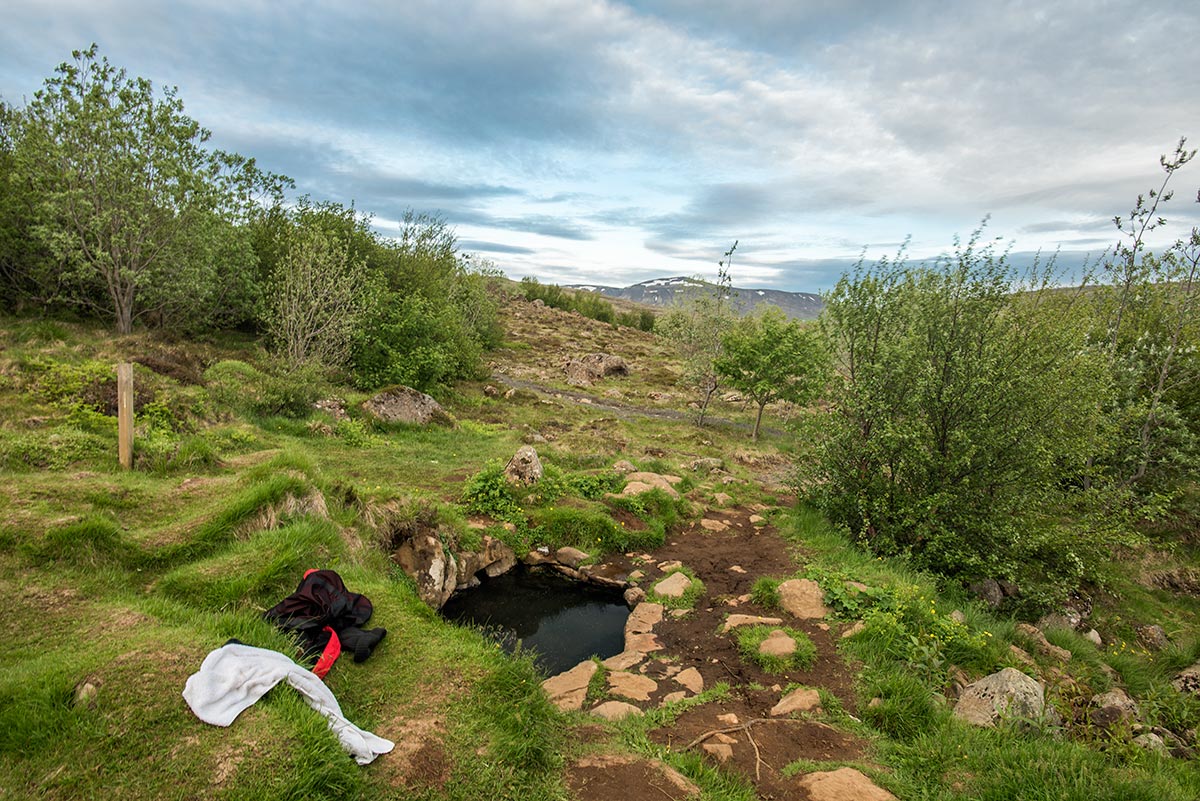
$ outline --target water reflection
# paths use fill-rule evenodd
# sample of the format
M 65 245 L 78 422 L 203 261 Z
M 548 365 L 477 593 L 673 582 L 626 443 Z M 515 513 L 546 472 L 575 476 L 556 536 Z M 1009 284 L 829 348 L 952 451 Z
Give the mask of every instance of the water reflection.
M 523 649 L 537 652 L 535 660 L 548 676 L 569 669 L 593 654 L 605 658 L 622 652 L 624 643 L 624 627 L 629 611 L 618 593 L 573 581 L 547 570 L 534 571 L 520 567 L 504 575 L 487 581 L 481 587 L 454 595 L 441 611 L 448 620 L 476 624 L 510 653 L 520 644 Z

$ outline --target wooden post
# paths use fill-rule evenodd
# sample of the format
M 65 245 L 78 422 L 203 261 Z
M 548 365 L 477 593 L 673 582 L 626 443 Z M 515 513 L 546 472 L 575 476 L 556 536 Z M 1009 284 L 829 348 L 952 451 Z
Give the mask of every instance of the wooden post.
M 119 460 L 122 467 L 129 470 L 132 466 L 134 414 L 133 410 L 134 400 L 133 375 L 133 363 L 122 363 L 117 365 L 118 419 Z

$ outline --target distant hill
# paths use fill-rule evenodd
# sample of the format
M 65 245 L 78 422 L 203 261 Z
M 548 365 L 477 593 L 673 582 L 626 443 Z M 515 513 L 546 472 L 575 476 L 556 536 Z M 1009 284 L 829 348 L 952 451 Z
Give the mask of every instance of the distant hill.
M 684 300 L 690 293 L 713 293 L 718 288 L 714 284 L 690 277 L 671 277 L 650 280 L 622 288 L 586 284 L 568 285 L 573 289 L 599 292 L 608 297 L 627 300 L 652 306 L 669 307 Z M 765 289 L 732 288 L 730 292 L 732 306 L 742 312 L 748 312 L 763 304 L 776 306 L 790 318 L 803 319 L 815 319 L 822 309 L 822 302 L 818 294 Z

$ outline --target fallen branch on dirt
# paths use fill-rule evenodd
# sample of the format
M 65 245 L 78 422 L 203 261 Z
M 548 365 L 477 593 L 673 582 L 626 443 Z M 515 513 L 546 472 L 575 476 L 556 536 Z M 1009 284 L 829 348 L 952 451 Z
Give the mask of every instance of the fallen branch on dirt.
M 809 723 L 810 721 L 788 718 L 755 718 L 743 724 L 707 731 L 703 733 L 685 746 L 683 750 L 690 750 L 705 740 L 717 734 L 726 734 L 739 731 L 746 731 L 749 737 L 749 729 L 754 725 L 764 723 Z

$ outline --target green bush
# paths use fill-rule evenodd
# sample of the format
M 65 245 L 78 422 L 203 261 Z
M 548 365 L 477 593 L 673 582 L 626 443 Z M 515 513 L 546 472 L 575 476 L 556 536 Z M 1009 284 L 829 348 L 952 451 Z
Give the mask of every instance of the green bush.
M 780 605 L 780 596 L 777 588 L 782 581 L 769 577 L 764 576 L 757 579 L 751 588 L 751 601 L 767 609 L 778 609 Z
M 504 475 L 504 465 L 498 461 L 492 461 L 468 481 L 462 496 L 462 502 L 470 512 L 488 516 L 494 519 L 507 521 L 524 525 L 524 514 L 518 501 L 515 489 Z

